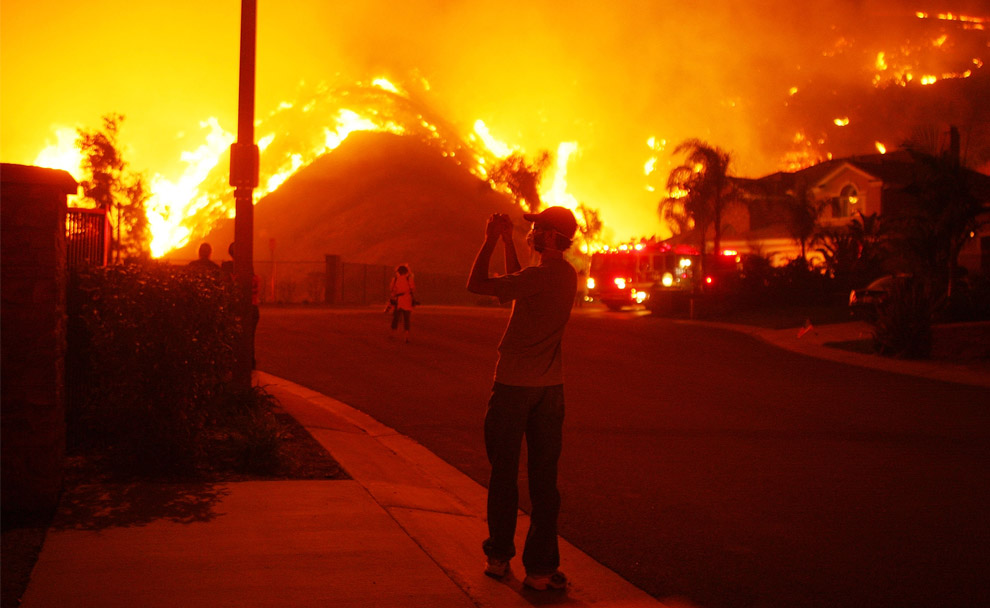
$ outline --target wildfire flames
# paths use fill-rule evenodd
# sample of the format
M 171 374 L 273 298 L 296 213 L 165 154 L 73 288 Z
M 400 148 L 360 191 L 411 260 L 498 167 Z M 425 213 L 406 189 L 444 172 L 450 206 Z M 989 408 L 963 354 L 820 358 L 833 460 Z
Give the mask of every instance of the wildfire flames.
M 360 83 L 341 89 L 332 89 L 322 86 L 312 92 L 303 92 L 303 102 L 282 102 L 274 112 L 255 123 L 261 160 L 259 186 L 255 191 L 255 204 L 301 168 L 335 149 L 354 131 L 386 132 L 415 137 L 439 149 L 443 156 L 450 157 L 484 181 L 492 163 L 522 150 L 497 139 L 480 118 L 475 122 L 473 131 L 463 138 L 421 103 L 386 78 L 380 77 L 367 84 Z M 157 175 L 151 181 L 152 195 L 146 205 L 152 235 L 151 252 L 155 258 L 187 244 L 191 238 L 201 237 L 217 219 L 234 217 L 234 206 L 227 184 L 229 172 L 229 147 L 237 137 L 222 128 L 214 117 L 200 124 L 207 132 L 204 144 L 195 150 L 181 153 L 187 169 L 176 182 Z M 556 163 L 541 184 L 541 200 L 548 205 L 559 205 L 575 209 L 578 202 L 567 190 L 566 180 L 568 159 L 579 150 L 576 142 L 561 142 L 556 151 Z M 73 132 L 60 132 L 60 144 L 44 148 L 35 161 L 38 165 L 64 168 L 80 178 L 80 155 L 72 144 Z
M 684 132 L 673 126 L 663 133 L 642 132 L 638 150 L 622 151 L 621 159 L 639 156 L 632 166 L 642 168 L 636 189 L 645 193 L 642 215 L 653 215 L 669 170 L 683 161 L 669 154 L 678 141 L 695 136 L 732 151 L 736 173 L 796 169 L 839 155 L 885 150 L 907 139 L 911 127 L 931 117 L 923 111 L 902 117 L 881 114 L 924 89 L 934 89 L 952 81 L 980 81 L 976 91 L 986 90 L 984 59 L 990 48 L 986 16 L 917 12 L 885 16 L 898 26 L 871 41 L 833 30 L 828 43 L 820 47 L 820 62 L 813 71 L 801 65 L 783 75 L 775 75 L 759 100 L 740 91 L 719 91 L 720 123 L 737 124 L 751 123 L 756 136 L 696 132 Z M 260 185 L 255 191 L 256 203 L 303 167 L 333 150 L 354 131 L 380 131 L 415 137 L 486 180 L 494 163 L 517 152 L 529 157 L 549 148 L 555 158 L 540 184 L 543 203 L 575 208 L 582 203 L 602 210 L 602 218 L 610 225 L 612 210 L 626 204 L 601 184 L 575 192 L 567 177 L 590 172 L 586 152 L 602 146 L 592 135 L 561 138 L 552 145 L 526 146 L 510 141 L 527 139 L 503 126 L 498 135 L 479 117 L 472 123 L 448 122 L 435 108 L 432 88 L 424 78 L 379 77 L 370 81 L 342 84 L 300 85 L 297 95 L 256 120 L 255 130 L 261 152 Z M 217 219 L 233 216 L 234 204 L 228 184 L 229 147 L 236 137 L 215 117 L 199 122 L 202 144 L 180 154 L 184 169 L 179 177 L 151 176 L 147 213 L 153 236 L 152 253 L 156 258 L 205 234 Z M 61 127 L 55 131 L 57 141 L 41 150 L 33 164 L 66 169 L 79 179 L 79 156 L 74 147 L 75 130 Z M 967 99 L 960 119 L 987 124 L 985 100 Z M 971 136 L 983 136 L 984 163 L 990 166 L 990 133 L 973 132 Z M 763 164 L 744 159 L 762 158 Z

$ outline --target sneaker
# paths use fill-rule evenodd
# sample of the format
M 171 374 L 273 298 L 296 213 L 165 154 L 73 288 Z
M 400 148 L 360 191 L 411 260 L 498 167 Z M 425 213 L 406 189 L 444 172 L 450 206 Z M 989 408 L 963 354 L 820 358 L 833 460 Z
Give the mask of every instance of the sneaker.
M 562 572 L 558 571 L 551 574 L 541 575 L 536 575 L 528 574 L 523 581 L 524 586 L 538 591 L 555 590 L 561 590 L 567 588 L 567 578 Z
M 489 557 L 486 565 L 485 572 L 486 575 L 496 579 L 501 579 L 506 575 L 509 569 L 509 560 L 500 560 Z

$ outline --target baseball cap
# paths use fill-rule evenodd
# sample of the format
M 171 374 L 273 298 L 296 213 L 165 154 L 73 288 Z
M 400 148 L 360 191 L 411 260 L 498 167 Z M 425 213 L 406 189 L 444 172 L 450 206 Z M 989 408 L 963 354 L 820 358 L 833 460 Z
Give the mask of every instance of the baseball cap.
M 557 232 L 569 239 L 573 239 L 577 228 L 577 222 L 572 212 L 568 208 L 557 206 L 553 206 L 545 209 L 539 213 L 524 214 L 523 217 L 526 221 L 538 223 L 550 226 Z

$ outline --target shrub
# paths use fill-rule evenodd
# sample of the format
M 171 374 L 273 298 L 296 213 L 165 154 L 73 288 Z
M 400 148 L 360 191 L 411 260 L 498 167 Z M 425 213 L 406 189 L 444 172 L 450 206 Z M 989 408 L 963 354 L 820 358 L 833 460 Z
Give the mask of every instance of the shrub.
M 742 266 L 734 285 L 737 289 L 729 291 L 737 304 L 743 307 L 787 307 L 843 303 L 848 295 L 832 278 L 824 274 L 820 269 L 812 267 L 802 258 L 797 258 L 780 267 L 773 267 L 769 259 L 758 255 L 746 255 L 742 261 Z
M 774 299 L 781 303 L 789 305 L 805 305 L 822 301 L 828 290 L 829 279 L 818 269 L 811 267 L 805 259 L 799 257 L 789 261 L 786 265 L 775 269 L 771 286 L 774 293 Z
M 191 467 L 204 456 L 203 430 L 224 416 L 223 404 L 234 361 L 234 344 L 239 329 L 233 312 L 234 290 L 214 277 L 154 262 L 148 264 L 86 269 L 73 274 L 69 291 L 69 351 L 67 355 L 70 442 L 91 444 L 109 451 L 117 462 L 144 471 L 170 472 Z
M 919 280 L 894 283 L 887 296 L 877 308 L 877 317 L 874 323 L 874 341 L 877 352 L 884 355 L 915 359 L 930 357 L 932 348 L 932 325 L 938 303 L 929 284 Z
M 990 320 L 990 278 L 983 276 L 966 276 L 957 281 L 954 286 L 952 297 L 948 298 L 945 308 L 941 312 L 940 321 L 951 322 L 985 321 Z
M 211 453 L 207 455 L 214 460 L 228 464 L 233 470 L 241 473 L 276 474 L 282 464 L 280 448 L 283 437 L 275 418 L 277 400 L 261 387 L 251 387 L 246 393 L 241 390 L 232 389 L 221 398 L 221 415 L 213 432 L 215 440 L 210 443 Z

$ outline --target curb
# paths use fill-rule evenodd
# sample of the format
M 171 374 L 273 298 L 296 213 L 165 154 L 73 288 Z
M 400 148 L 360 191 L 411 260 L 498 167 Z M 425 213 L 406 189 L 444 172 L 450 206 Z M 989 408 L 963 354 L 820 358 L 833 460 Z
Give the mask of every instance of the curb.
M 940 359 L 918 360 L 901 359 L 850 351 L 828 345 L 871 337 L 872 331 L 867 323 L 861 321 L 784 329 L 770 329 L 753 326 L 704 321 L 677 321 L 728 330 L 748 335 L 774 346 L 812 357 L 889 372 L 942 381 L 990 388 L 990 359 L 980 358 L 962 361 L 955 361 Z

